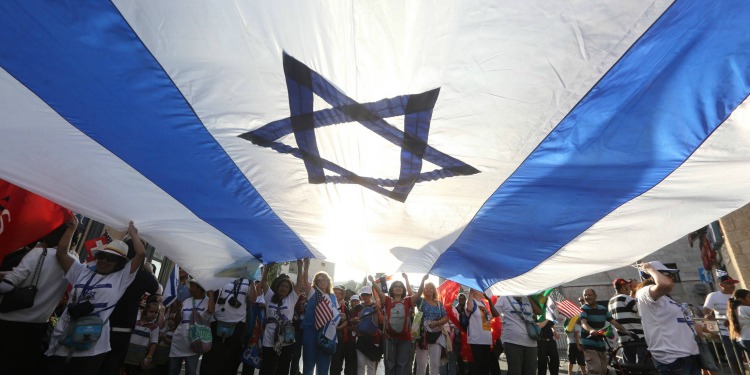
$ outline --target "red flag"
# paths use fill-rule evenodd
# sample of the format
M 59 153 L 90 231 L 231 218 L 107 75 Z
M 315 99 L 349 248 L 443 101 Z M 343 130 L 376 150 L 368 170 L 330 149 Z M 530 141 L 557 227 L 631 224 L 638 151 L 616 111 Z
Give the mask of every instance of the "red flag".
M 460 285 L 453 281 L 447 280 L 438 287 L 438 292 L 442 299 L 443 306 L 445 306 L 446 314 L 451 322 L 457 327 L 463 330 L 460 325 L 458 318 L 454 313 L 452 308 L 449 307 L 453 305 L 453 302 L 456 298 L 460 290 Z
M 466 362 L 473 362 L 473 357 L 470 347 L 468 343 L 468 338 L 467 333 L 461 326 L 457 316 L 454 313 L 453 309 L 450 307 L 460 291 L 460 285 L 455 282 L 450 280 L 445 280 L 438 288 L 439 295 L 441 296 L 443 305 L 445 307 L 446 313 L 453 325 L 459 328 L 462 337 L 461 342 L 462 344 L 460 350 L 462 359 Z
M 329 296 L 323 293 L 316 286 L 315 291 L 316 296 L 315 319 L 315 329 L 319 330 L 327 323 L 333 318 L 333 311 L 330 304 L 330 300 Z
M 96 238 L 84 242 L 84 244 L 88 254 L 86 261 L 89 262 L 95 259 L 93 255 L 92 250 L 94 248 L 102 247 L 110 242 L 111 242 L 111 238 L 107 235 Z
M 72 215 L 70 211 L 42 197 L 0 179 L 0 263 L 4 256 L 45 236 L 64 223 L 66 219 Z

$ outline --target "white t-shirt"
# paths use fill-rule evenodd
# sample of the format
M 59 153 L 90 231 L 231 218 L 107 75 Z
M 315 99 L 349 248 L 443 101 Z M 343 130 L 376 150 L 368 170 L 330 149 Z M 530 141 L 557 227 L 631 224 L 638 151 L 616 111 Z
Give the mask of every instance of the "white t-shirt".
M 207 312 L 208 302 L 208 297 L 198 300 L 191 297 L 183 301 L 182 316 L 181 322 L 176 329 L 173 336 L 169 357 L 184 357 L 198 355 L 189 348 L 188 332 L 191 321 L 193 309 L 193 304 L 195 304 L 196 320 L 200 319 L 204 323 L 208 322 L 212 315 Z
M 726 313 L 728 300 L 731 294 L 724 294 L 719 291 L 717 292 L 713 292 L 707 295 L 705 302 L 703 307 L 713 310 L 716 319 L 727 319 Z M 728 328 L 723 325 L 724 321 L 718 321 L 719 331 L 722 336 L 729 336 Z
M 574 327 L 573 331 L 569 332 L 567 332 L 568 342 L 570 344 L 575 344 L 575 335 L 576 331 L 578 333 L 579 341 L 582 345 L 581 337 L 580 337 L 582 330 L 582 328 L 580 324 L 575 324 Z
M 692 319 L 683 310 L 682 306 L 667 296 L 663 296 L 654 301 L 651 297 L 649 291 L 650 286 L 646 286 L 637 291 L 636 296 L 639 311 L 641 316 L 645 339 L 653 358 L 663 364 L 669 364 L 680 358 L 698 354 L 699 350 L 695 338 Z
M 469 316 L 469 323 L 467 333 L 467 340 L 469 344 L 486 345 L 492 345 L 491 324 L 492 315 L 486 309 L 483 301 L 474 300 L 474 303 L 477 309 Z M 471 312 L 467 307 L 466 312 Z
M 105 275 L 98 274 L 76 260 L 71 266 L 65 277 L 73 286 L 70 302 L 55 328 L 50 341 L 50 346 L 45 355 L 50 356 L 61 356 L 66 357 L 71 351 L 73 357 L 84 357 L 93 356 L 110 351 L 110 331 L 109 318 L 115 306 L 127 288 L 135 278 L 137 272 L 130 272 L 131 265 L 129 261 L 122 270 Z M 93 314 L 101 318 L 104 322 L 102 333 L 96 344 L 90 350 L 77 351 L 57 343 L 61 338 L 63 332 L 70 322 L 68 310 L 76 302 L 90 302 L 94 308 Z
M 503 327 L 501 337 L 503 343 L 510 343 L 527 347 L 537 347 L 537 341 L 532 339 L 528 336 L 525 324 L 523 319 L 534 322 L 533 311 L 531 305 L 527 297 L 521 297 L 521 304 L 518 303 L 515 298 L 502 296 L 498 298 L 495 306 L 502 317 Z M 522 320 L 521 314 L 524 315 Z
M 248 288 L 250 280 L 242 279 L 241 283 L 239 279 L 227 284 L 222 288 L 218 297 L 219 300 L 225 299 L 225 304 L 216 304 L 216 309 L 214 316 L 216 320 L 230 323 L 245 322 L 246 318 L 246 305 Z M 234 307 L 230 304 L 230 300 L 234 297 L 235 285 L 238 285 L 236 300 L 239 304 Z
M 750 340 L 750 306 L 741 305 L 737 307 L 737 313 L 738 323 L 740 326 L 741 331 L 740 334 L 740 340 Z
M 16 322 L 35 323 L 45 323 L 54 311 L 69 282 L 65 279 L 63 271 L 56 258 L 56 248 L 48 248 L 47 253 L 41 265 L 37 285 L 38 290 L 32 307 L 0 314 L 0 320 Z M 30 285 L 38 262 L 43 252 L 43 248 L 37 247 L 28 252 L 17 266 L 8 273 L 0 284 L 0 292 L 7 292 L 15 288 L 21 288 Z M 75 259 L 74 255 L 67 253 L 71 258 Z M 4 298 L 0 295 L 0 301 Z
M 144 323 L 140 320 L 136 322 L 136 325 L 131 334 L 130 343 L 136 345 L 144 346 L 148 346 L 153 343 L 158 343 L 159 339 L 159 334 L 160 330 L 157 324 L 153 322 L 149 323 Z
M 269 288 L 265 295 L 265 301 L 266 317 L 267 319 L 271 318 L 291 321 L 294 315 L 294 308 L 299 297 L 296 291 L 292 290 L 288 296 L 283 299 L 281 304 L 279 305 L 271 301 L 274 294 Z M 276 323 L 268 322 L 265 327 L 263 342 L 263 347 L 274 347 L 275 337 Z

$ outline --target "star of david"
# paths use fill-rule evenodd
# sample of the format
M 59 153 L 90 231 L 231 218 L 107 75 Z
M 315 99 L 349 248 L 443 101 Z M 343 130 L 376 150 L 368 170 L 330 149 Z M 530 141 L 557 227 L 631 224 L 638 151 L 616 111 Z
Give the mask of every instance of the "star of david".
M 271 122 L 257 129 L 238 136 L 256 145 L 270 148 L 280 153 L 289 154 L 303 160 L 308 174 L 308 182 L 312 184 L 333 183 L 357 184 L 395 200 L 405 202 L 409 194 L 417 183 L 464 175 L 480 173 L 477 169 L 437 150 L 427 143 L 432 113 L 440 88 L 421 93 L 388 98 L 368 103 L 359 103 L 348 97 L 320 75 L 296 59 L 283 53 L 283 66 L 287 85 L 291 117 Z M 389 142 L 401 148 L 401 163 L 399 179 L 392 179 L 361 176 L 320 156 L 314 129 L 343 123 L 358 123 Z M 314 94 L 326 101 L 332 108 L 313 111 Z M 404 115 L 404 132 L 390 124 L 384 119 Z M 279 139 L 293 132 L 298 148 L 281 143 Z M 422 172 L 423 161 L 429 161 L 440 168 L 435 170 Z

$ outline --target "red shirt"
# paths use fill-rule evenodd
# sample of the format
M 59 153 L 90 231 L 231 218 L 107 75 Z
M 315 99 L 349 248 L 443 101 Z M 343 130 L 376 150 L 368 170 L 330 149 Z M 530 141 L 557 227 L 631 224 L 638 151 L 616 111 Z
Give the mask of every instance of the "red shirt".
M 402 340 L 411 341 L 411 329 L 409 321 L 413 306 L 411 297 L 409 296 L 397 302 L 394 301 L 390 296 L 386 296 L 385 307 L 386 317 L 385 315 L 386 327 L 390 321 L 390 313 L 393 307 L 402 304 L 404 305 L 405 315 L 405 327 L 391 327 L 395 331 L 399 331 L 403 328 L 403 332 L 398 335 L 392 335 L 388 329 L 385 330 L 387 337 Z

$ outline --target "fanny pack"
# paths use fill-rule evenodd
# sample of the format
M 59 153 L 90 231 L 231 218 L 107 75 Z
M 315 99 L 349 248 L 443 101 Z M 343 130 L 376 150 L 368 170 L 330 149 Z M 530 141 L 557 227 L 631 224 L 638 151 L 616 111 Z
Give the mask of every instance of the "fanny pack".
M 61 337 L 60 344 L 78 351 L 89 350 L 94 346 L 101 336 L 104 326 L 104 322 L 98 316 L 90 315 L 71 320 Z
M 233 335 L 236 325 L 236 323 L 225 322 L 221 321 L 217 321 L 216 328 L 216 333 L 217 337 L 224 339 L 231 337 Z

